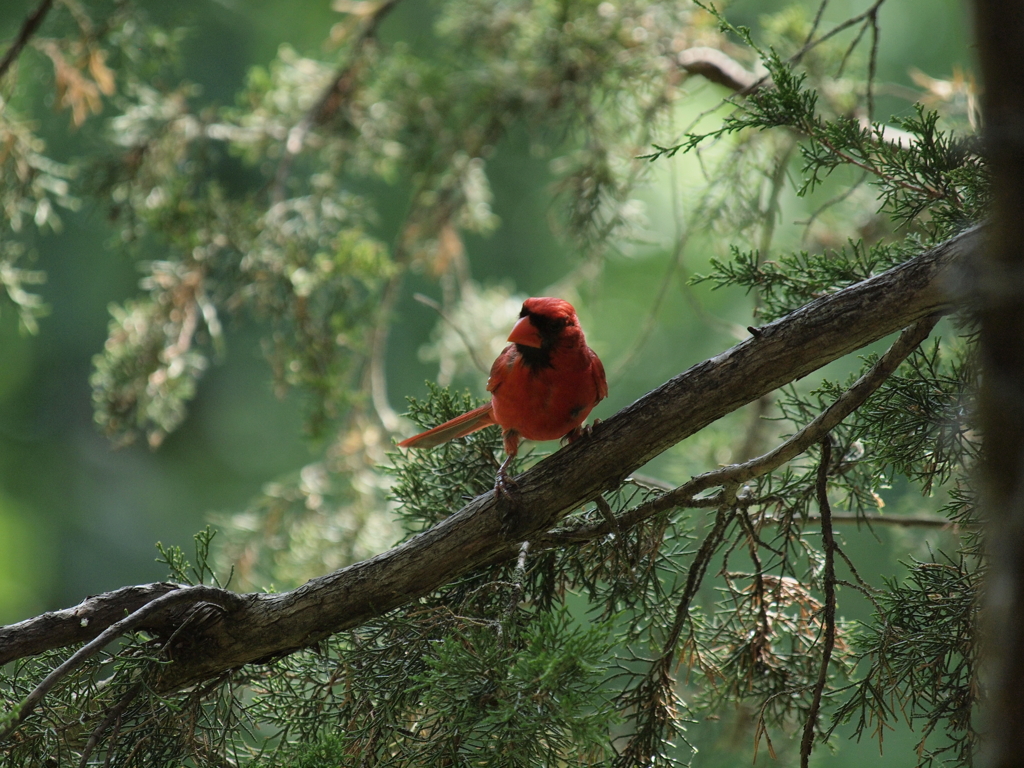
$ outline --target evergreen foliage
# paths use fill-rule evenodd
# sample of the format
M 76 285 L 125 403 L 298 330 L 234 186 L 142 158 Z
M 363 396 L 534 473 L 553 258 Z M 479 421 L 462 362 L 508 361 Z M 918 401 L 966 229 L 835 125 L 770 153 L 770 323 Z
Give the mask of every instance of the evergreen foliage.
M 496 229 L 486 166 L 503 136 L 520 129 L 557 170 L 557 227 L 590 266 L 638 234 L 630 191 L 672 156 L 727 148 L 698 211 L 708 218 L 744 208 L 730 253 L 692 281 L 749 291 L 759 324 L 876 274 L 984 219 L 991 194 L 983 155 L 959 122 L 920 106 L 893 131 L 872 119 L 873 48 L 860 81 L 842 75 L 866 34 L 877 35 L 877 2 L 845 49 L 798 14 L 766 19 L 767 48 L 705 8 L 677 2 L 446 2 L 436 7 L 437 52 L 379 42 L 377 29 L 398 2 L 347 4 L 331 61 L 316 61 L 284 46 L 270 66 L 254 69 L 234 106 L 210 107 L 168 65 L 183 32 L 155 27 L 133 3 L 62 3 L 52 12 L 73 31 L 37 44 L 53 63 L 58 99 L 107 154 L 77 167 L 49 159 L 27 120 L 21 81 L 8 74 L 0 94 L 0 282 L 23 327 L 34 332 L 44 311 L 27 245 L 83 199 L 99 200 L 143 274 L 138 297 L 111 308 L 110 334 L 91 375 L 97 424 L 118 442 L 144 437 L 154 448 L 182 422 L 208 367 L 224 352 L 224 322 L 255 318 L 277 387 L 305 392 L 308 431 L 327 443 L 320 461 L 271 485 L 246 511 L 223 517 L 221 547 L 209 529 L 197 535 L 194 566 L 176 548 L 159 548 L 173 581 L 281 590 L 426 530 L 492 487 L 502 448 L 498 429 L 487 429 L 425 453 L 389 452 L 397 422 L 376 384 L 401 278 L 414 269 L 469 294 L 463 238 Z M 917 351 L 820 445 L 776 470 L 695 498 L 674 498 L 665 483 L 636 476 L 566 516 L 512 561 L 487 566 L 352 631 L 172 693 L 153 688 L 172 639 L 134 632 L 70 672 L 2 746 L 4 765 L 501 766 L 686 764 L 707 737 L 704 718 L 747 719 L 744 743 L 794 761 L 852 724 L 855 735 L 878 736 L 899 722 L 919 726 L 918 763 L 970 765 L 977 742 L 977 617 L 982 573 L 972 472 L 980 447 L 971 416 L 976 372 L 969 316 Z M 839 515 L 877 520 L 883 490 L 897 482 L 935 499 L 937 512 L 963 533 L 951 550 L 910 562 L 907 576 L 873 583 L 831 535 Z M 841 243 L 777 254 L 771 241 L 779 191 L 791 175 L 798 196 L 812 196 L 843 173 L 870 181 L 876 230 L 846 228 Z M 646 149 L 672 132 L 672 112 L 683 98 L 677 53 L 700 43 L 731 51 L 767 68 L 762 85 L 732 100 L 719 127 Z M 781 432 L 796 432 L 849 388 L 854 378 L 783 389 L 771 407 Z M 22 699 L 72 653 L 65 648 L 21 660 L 0 670 L 0 733 Z M 410 399 L 408 417 L 419 427 L 433 426 L 478 404 L 471 396 L 432 386 L 426 400 Z M 850 595 L 874 606 L 871 623 L 843 622 L 835 611 Z M 401 215 L 375 189 L 402 186 Z M 526 450 L 521 467 L 544 459 Z

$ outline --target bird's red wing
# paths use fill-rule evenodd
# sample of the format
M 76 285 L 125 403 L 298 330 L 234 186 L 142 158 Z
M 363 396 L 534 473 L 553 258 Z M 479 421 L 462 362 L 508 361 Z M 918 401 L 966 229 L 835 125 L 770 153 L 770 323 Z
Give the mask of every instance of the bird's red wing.
M 486 387 L 486 390 L 493 393 L 506 379 L 517 355 L 515 344 L 508 344 L 494 361 L 490 370 Z
M 595 404 L 608 396 L 608 388 L 605 371 L 602 363 L 597 354 L 588 348 L 591 358 L 591 368 L 597 390 L 597 396 Z
M 429 430 L 397 443 L 399 447 L 408 448 L 431 448 L 454 439 L 463 437 L 486 427 L 495 424 L 491 404 L 488 403 Z

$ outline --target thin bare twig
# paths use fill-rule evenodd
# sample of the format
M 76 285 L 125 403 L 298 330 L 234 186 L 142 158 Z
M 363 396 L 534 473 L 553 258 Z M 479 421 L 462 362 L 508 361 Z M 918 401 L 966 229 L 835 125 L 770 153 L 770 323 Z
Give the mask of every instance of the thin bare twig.
M 808 42 L 795 54 L 788 60 L 792 63 L 799 63 L 807 52 L 836 35 L 860 22 L 876 17 L 879 9 L 886 0 L 877 0 L 866 10 L 857 16 L 849 18 L 818 38 Z
M 119 712 L 113 723 L 109 739 L 111 744 L 115 744 L 121 729 L 122 723 L 122 713 Z M 108 749 L 103 765 L 104 768 L 109 768 L 114 754 L 113 749 Z
M 662 279 L 660 286 L 647 314 L 647 317 L 641 330 L 626 356 L 620 359 L 609 372 L 608 377 L 612 386 L 618 383 L 623 373 L 632 368 L 634 362 L 644 349 L 657 323 L 657 317 L 672 282 L 673 274 L 680 268 L 685 247 L 686 237 L 677 234 L 676 245 L 668 267 Z
M 41 0 L 40 4 L 27 16 L 19 33 L 8 49 L 0 63 L 0 81 L 4 77 L 11 66 L 43 21 L 53 5 L 53 0 Z
M 115 705 L 111 707 L 107 715 L 92 732 L 83 750 L 79 764 L 79 768 L 85 768 L 88 764 L 90 756 L 95 749 L 107 728 L 114 724 L 116 733 L 121 716 L 126 708 L 138 695 L 142 689 L 142 683 L 138 682 L 132 685 L 129 689 Z M 108 747 L 108 761 L 111 752 Z
M 674 278 L 678 274 L 682 294 L 700 320 L 723 330 L 739 340 L 747 336 L 739 324 L 727 322 L 709 313 L 694 293 L 686 278 L 687 274 L 684 265 L 684 256 L 689 238 L 688 234 L 700 212 L 695 212 L 684 221 L 677 165 L 673 163 L 669 166 L 674 232 L 673 251 L 656 295 L 650 306 L 641 329 L 626 355 L 609 367 L 608 372 L 609 385 L 613 387 L 620 381 L 623 374 L 632 367 L 637 358 L 641 355 L 657 326 L 657 318 Z M 689 49 L 702 51 L 712 49 Z
M 877 70 L 877 61 L 879 38 L 880 33 L 877 16 L 877 6 L 869 18 L 872 34 L 872 43 L 869 58 L 866 99 L 867 101 L 867 118 L 869 122 L 874 119 L 874 82 Z
M 393 432 L 398 430 L 401 422 L 398 415 L 390 405 L 387 393 L 387 383 L 385 366 L 391 316 L 398 298 L 403 279 L 403 271 L 397 271 L 388 281 L 382 296 L 376 322 L 372 335 L 371 353 L 369 363 L 369 383 L 372 403 L 381 422 L 388 431 Z
M 827 495 L 827 478 L 832 449 L 830 437 L 826 435 L 821 442 L 822 455 L 817 475 L 817 495 L 821 519 L 822 545 L 825 560 L 824 564 L 823 589 L 825 600 L 823 619 L 824 629 L 822 656 L 818 678 L 813 691 L 812 700 L 805 723 L 801 745 L 801 768 L 807 768 L 815 733 L 822 695 L 827 682 L 828 670 L 836 636 L 835 616 L 836 608 L 834 554 L 836 549 L 831 520 L 831 511 Z
M 457 334 L 465 346 L 474 364 L 479 370 L 485 374 L 489 372 L 489 367 L 485 366 L 477 355 L 475 350 L 469 339 L 462 330 L 450 317 L 445 311 L 441 304 L 427 296 L 421 293 L 417 293 L 412 296 L 416 301 L 435 310 L 438 314 Z
M 866 180 L 868 175 L 866 171 L 862 171 L 860 178 L 839 194 L 828 200 L 811 213 L 811 215 L 805 220 L 797 221 L 793 222 L 804 227 L 804 233 L 801 238 L 801 244 L 805 243 L 812 224 L 828 209 L 846 200 L 861 187 Z
M 835 546 L 835 552 L 839 554 L 846 563 L 856 581 L 853 586 L 864 594 L 872 603 L 877 612 L 882 610 L 874 595 L 880 594 L 882 590 L 871 586 L 863 579 L 852 561 L 837 543 Z
M 330 84 L 314 105 L 295 126 L 290 129 L 285 142 L 284 152 L 278 165 L 272 187 L 271 199 L 276 203 L 284 199 L 285 185 L 295 159 L 302 150 L 306 137 L 314 127 L 327 123 L 338 111 L 355 89 L 364 50 L 375 41 L 379 25 L 401 0 L 384 0 L 373 11 L 352 46 L 352 54 L 349 61 L 337 71 Z
M 844 523 L 865 524 L 872 526 L 882 524 L 896 527 L 915 528 L 952 528 L 957 527 L 950 520 L 938 515 L 888 515 L 874 514 L 840 513 L 833 512 L 832 517 L 833 523 Z M 820 516 L 811 514 L 807 518 L 808 522 L 819 522 Z
M 520 547 L 513 578 L 512 593 L 506 611 L 506 618 L 511 618 L 514 614 L 518 607 L 523 595 L 526 572 L 526 564 L 530 546 L 530 541 L 523 541 Z
M 705 538 L 694 559 L 688 572 L 683 594 L 677 607 L 674 621 L 665 644 L 664 655 L 674 659 L 676 645 L 689 612 L 689 607 L 699 588 L 712 558 L 724 537 L 725 533 L 735 514 L 735 510 L 724 504 L 718 511 L 713 528 Z
M 822 0 L 820 3 L 811 27 L 805 40 L 805 46 L 814 38 L 823 16 L 825 10 L 828 4 L 828 0 Z
M 746 511 L 746 509 L 738 513 L 737 517 L 748 539 L 748 552 L 754 567 L 753 580 L 753 591 L 752 600 L 756 603 L 758 616 L 758 627 L 754 630 L 757 634 L 750 640 L 758 657 L 768 643 L 771 633 L 770 623 L 767 612 L 767 603 L 765 593 L 764 568 L 758 550 L 761 543 Z
M 862 24 L 855 37 L 847 47 L 836 71 L 835 78 L 841 77 L 850 58 L 862 39 L 868 27 L 866 22 Z

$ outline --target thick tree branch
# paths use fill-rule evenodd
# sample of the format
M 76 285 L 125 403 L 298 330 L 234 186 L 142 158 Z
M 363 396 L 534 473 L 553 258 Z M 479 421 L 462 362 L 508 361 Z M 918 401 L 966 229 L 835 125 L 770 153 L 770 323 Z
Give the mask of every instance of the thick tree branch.
M 129 615 L 112 624 L 46 676 L 22 702 L 0 735 L 0 741 L 6 738 L 31 712 L 45 696 L 60 680 L 121 635 L 139 628 L 148 618 L 166 607 L 186 602 L 194 609 L 197 601 L 212 601 L 223 610 L 228 610 L 238 604 L 242 598 L 225 590 L 204 585 L 180 586 L 178 589 L 166 593 L 139 608 Z
M 552 527 L 565 513 L 613 488 L 655 456 L 728 413 L 863 346 L 951 306 L 951 287 L 960 280 L 958 271 L 981 246 L 982 230 L 977 227 L 884 273 L 814 301 L 759 330 L 758 335 L 682 373 L 599 425 L 590 437 L 567 446 L 516 479 L 521 495 L 519 529 L 514 540 L 505 535 L 493 492 L 477 498 L 444 521 L 394 549 L 313 580 L 292 591 L 279 594 L 248 594 L 237 597 L 237 604 L 203 625 L 176 638 L 172 662 L 162 666 L 156 684 L 162 690 L 178 689 L 236 667 L 306 647 L 334 633 L 355 627 L 432 591 L 471 569 L 517 556 L 521 541 Z M 0 649 L 18 649 L 0 658 L 1 662 L 61 645 L 39 639 L 38 624 L 74 622 L 74 609 L 0 629 Z M 157 612 L 141 629 L 167 636 L 184 620 L 181 607 Z M 85 638 L 82 629 L 55 629 L 61 637 Z M 35 645 L 18 638 L 24 632 L 35 632 Z M 97 621 L 91 621 L 93 637 L 106 628 Z
M 0 628 L 0 665 L 19 658 L 40 653 L 50 649 L 64 647 L 91 640 L 112 624 L 165 594 L 179 590 L 182 585 L 166 582 L 123 588 L 96 596 L 91 596 L 75 607 L 43 614 L 37 617 Z

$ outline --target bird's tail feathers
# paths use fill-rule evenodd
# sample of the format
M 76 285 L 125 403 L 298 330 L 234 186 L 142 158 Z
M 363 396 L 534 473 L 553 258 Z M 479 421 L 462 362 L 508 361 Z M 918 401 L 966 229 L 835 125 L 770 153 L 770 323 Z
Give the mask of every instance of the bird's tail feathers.
M 431 429 L 402 441 L 398 443 L 398 447 L 409 448 L 431 448 L 457 438 L 463 437 L 495 423 L 490 402 Z

